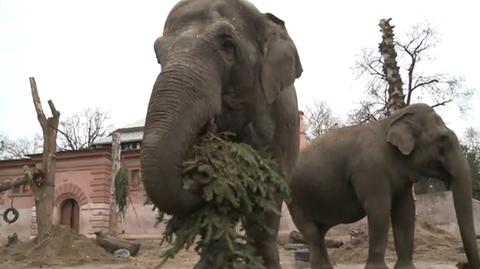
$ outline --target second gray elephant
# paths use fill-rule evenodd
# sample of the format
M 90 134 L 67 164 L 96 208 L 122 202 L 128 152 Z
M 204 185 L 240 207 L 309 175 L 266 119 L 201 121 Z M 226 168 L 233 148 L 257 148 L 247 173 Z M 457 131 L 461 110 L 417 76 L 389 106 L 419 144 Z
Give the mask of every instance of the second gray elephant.
M 423 104 L 415 104 L 400 110 L 385 119 L 372 123 L 336 129 L 316 139 L 300 156 L 291 181 L 292 200 L 289 207 L 293 220 L 307 241 L 310 249 L 311 269 L 332 268 L 325 246 L 324 239 L 325 235 L 330 228 L 338 224 L 355 222 L 366 216 L 368 217 L 369 248 L 366 268 L 386 268 L 385 257 L 390 220 L 392 225 L 396 251 L 398 258 L 395 268 L 410 269 L 415 268 L 413 263 L 415 207 L 412 195 L 412 184 L 420 177 L 433 177 L 441 180 L 452 189 L 455 209 L 465 252 L 468 259 L 468 268 L 479 268 L 480 264 L 477 247 L 472 210 L 472 183 L 468 165 L 456 136 L 444 123 L 430 106 Z

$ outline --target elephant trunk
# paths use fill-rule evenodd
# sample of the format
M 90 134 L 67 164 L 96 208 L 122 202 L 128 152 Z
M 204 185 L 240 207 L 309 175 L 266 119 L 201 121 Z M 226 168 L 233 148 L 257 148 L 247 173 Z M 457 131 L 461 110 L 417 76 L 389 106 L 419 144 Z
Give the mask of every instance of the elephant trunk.
M 195 210 L 203 203 L 200 196 L 184 188 L 181 176 L 182 164 L 194 141 L 201 133 L 202 129 L 220 110 L 221 99 L 220 92 L 220 81 L 214 76 L 212 63 L 205 59 L 197 59 L 190 57 L 182 60 L 181 57 L 175 57 L 176 61 L 165 66 L 156 81 L 151 95 L 146 118 L 141 154 L 141 166 L 145 191 L 150 199 L 159 210 L 168 214 L 187 214 Z
M 455 209 L 458 223 L 464 248 L 470 267 L 468 268 L 480 268 L 480 261 L 477 246 L 473 215 L 472 206 L 472 183 L 469 171 L 469 167 L 467 162 L 460 149 L 455 152 L 449 162 L 448 169 L 452 177 L 451 180 L 451 185 Z

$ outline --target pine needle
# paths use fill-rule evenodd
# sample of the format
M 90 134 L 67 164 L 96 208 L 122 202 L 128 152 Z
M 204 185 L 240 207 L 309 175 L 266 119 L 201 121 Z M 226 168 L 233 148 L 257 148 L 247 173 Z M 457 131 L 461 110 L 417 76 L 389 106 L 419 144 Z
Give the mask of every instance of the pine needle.
M 210 182 L 203 186 L 202 193 L 205 203 L 203 207 L 188 216 L 180 216 L 176 215 L 165 221 L 164 242 L 169 243 L 169 247 L 163 255 L 163 263 L 172 258 L 182 249 L 188 249 L 195 244 L 195 249 L 202 257 L 195 269 L 227 269 L 242 264 L 247 268 L 256 269 L 264 269 L 262 259 L 256 253 L 252 243 L 246 238 L 244 225 L 246 220 L 268 233 L 273 233 L 273 230 L 265 225 L 264 216 L 268 214 L 280 215 L 276 201 L 289 199 L 288 189 L 282 171 L 275 160 L 266 152 L 256 150 L 246 144 L 229 142 L 230 134 L 223 134 L 217 135 L 209 134 L 199 139 L 193 148 L 192 159 L 184 162 L 182 178 L 186 186 L 201 165 L 208 165 L 215 169 Z

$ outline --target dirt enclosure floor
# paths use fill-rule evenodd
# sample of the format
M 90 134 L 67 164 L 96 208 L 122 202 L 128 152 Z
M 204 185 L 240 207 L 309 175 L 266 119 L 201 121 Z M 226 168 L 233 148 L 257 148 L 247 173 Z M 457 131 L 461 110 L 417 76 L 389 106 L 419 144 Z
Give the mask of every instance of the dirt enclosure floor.
M 138 257 L 116 258 L 94 244 L 92 240 L 76 234 L 69 229 L 57 227 L 49 238 L 36 245 L 31 242 L 18 242 L 14 247 L 0 247 L 0 269 L 40 268 L 89 269 L 154 269 L 160 261 L 160 255 L 165 248 L 159 247 L 159 240 L 140 240 L 142 245 Z M 415 261 L 419 269 L 454 269 L 457 262 L 466 260 L 461 243 L 459 239 L 447 231 L 423 223 L 417 224 L 415 246 Z M 335 264 L 335 268 L 344 269 L 357 269 L 363 268 L 368 248 L 367 236 L 364 232 L 355 238 L 348 239 L 341 248 L 330 251 L 330 257 Z M 184 251 L 174 259 L 167 262 L 162 268 L 169 269 L 192 269 L 199 257 L 192 251 Z M 279 246 L 283 269 L 309 268 L 307 263 L 295 262 L 293 252 L 284 250 L 282 246 Z M 392 269 L 395 256 L 392 239 L 390 238 L 387 253 L 387 261 Z

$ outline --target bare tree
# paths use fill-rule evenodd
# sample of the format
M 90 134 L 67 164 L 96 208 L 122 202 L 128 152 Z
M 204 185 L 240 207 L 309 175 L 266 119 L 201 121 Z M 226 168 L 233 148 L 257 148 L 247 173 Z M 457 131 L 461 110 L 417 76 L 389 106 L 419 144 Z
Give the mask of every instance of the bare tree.
M 80 113 L 72 115 L 60 123 L 59 134 L 59 150 L 76 150 L 88 148 L 98 139 L 107 135 L 110 127 L 108 123 L 109 117 L 108 113 L 98 108 L 87 108 Z M 32 139 L 26 138 L 21 138 L 11 139 L 4 134 L 0 134 L 0 159 L 18 159 L 25 158 L 30 154 L 42 153 L 43 144 L 43 139 L 41 135 L 36 133 Z
M 59 150 L 77 150 L 89 148 L 96 140 L 103 137 L 108 134 L 109 125 L 108 124 L 109 117 L 108 113 L 98 108 L 88 108 L 79 113 L 71 115 L 61 122 L 59 130 L 60 137 Z
M 38 120 L 41 126 L 43 134 L 43 146 L 42 171 L 37 171 L 34 175 L 30 174 L 29 178 L 38 180 L 33 180 L 33 184 L 30 185 L 35 196 L 36 215 L 37 225 L 37 242 L 48 236 L 52 225 L 53 217 L 53 204 L 55 185 L 56 161 L 56 156 L 57 146 L 56 141 L 59 122 L 60 112 L 56 109 L 52 100 L 48 100 L 48 104 L 52 113 L 52 117 L 47 117 L 45 116 L 37 89 L 35 79 L 31 76 L 30 81 L 32 97 Z M 35 168 L 34 170 L 39 170 Z
M 387 113 L 393 112 L 406 106 L 406 104 L 404 100 L 405 96 L 403 93 L 403 83 L 401 78 L 397 61 L 397 54 L 395 48 L 394 35 L 393 30 L 394 26 L 391 26 L 389 22 L 392 19 L 381 19 L 379 25 L 381 29 L 382 35 L 382 41 L 379 45 L 379 50 L 382 56 L 383 62 L 383 70 L 385 78 L 388 84 L 387 92 L 389 97 L 388 100 L 388 104 Z
M 480 131 L 470 126 L 465 132 L 462 141 L 462 147 L 465 155 L 470 167 L 470 171 L 472 179 L 472 185 L 473 197 L 478 200 L 480 197 Z
M 6 150 L 8 143 L 8 138 L 5 134 L 1 133 L 0 134 L 0 160 L 7 159 L 9 159 L 8 154 Z
M 26 158 L 30 154 L 41 153 L 42 149 L 43 139 L 40 134 L 36 133 L 32 139 L 24 138 L 11 139 L 4 135 L 0 135 L 0 159 L 17 159 Z
M 464 87 L 464 80 L 460 77 L 444 73 L 428 73 L 424 70 L 433 59 L 432 51 L 438 43 L 439 39 L 437 31 L 428 24 L 416 24 L 406 33 L 395 41 L 395 48 L 398 53 L 398 63 L 400 67 L 400 73 L 406 76 L 404 91 L 405 95 L 405 104 L 408 105 L 414 102 L 423 102 L 428 103 L 433 107 L 446 105 L 452 102 L 456 103 L 462 112 L 465 112 L 467 102 L 473 91 Z M 385 63 L 384 58 L 373 49 L 364 48 L 354 66 L 358 72 L 359 78 L 364 78 L 366 81 L 366 96 L 365 100 L 360 102 L 360 106 L 349 115 L 349 122 L 354 123 L 361 123 L 379 119 L 388 115 L 389 107 L 389 85 L 383 68 Z M 383 51 L 381 45 L 379 50 Z
M 307 107 L 304 115 L 306 134 L 308 140 L 312 139 L 323 134 L 332 128 L 336 128 L 341 127 L 342 123 L 340 119 L 334 115 L 331 109 L 325 101 L 314 100 L 313 105 Z
M 473 151 L 479 155 L 480 155 L 480 132 L 479 130 L 472 127 L 470 127 L 466 129 L 464 136 L 462 140 L 462 144 L 472 151 Z

